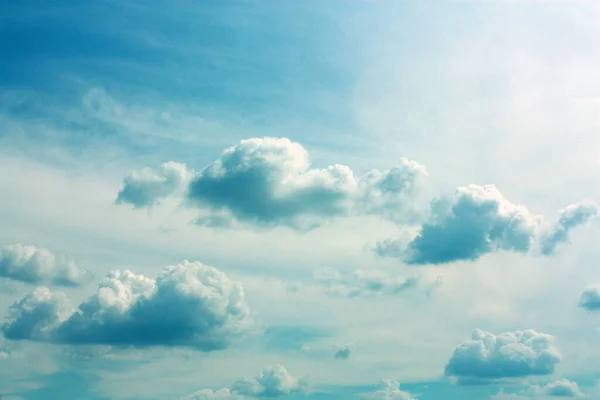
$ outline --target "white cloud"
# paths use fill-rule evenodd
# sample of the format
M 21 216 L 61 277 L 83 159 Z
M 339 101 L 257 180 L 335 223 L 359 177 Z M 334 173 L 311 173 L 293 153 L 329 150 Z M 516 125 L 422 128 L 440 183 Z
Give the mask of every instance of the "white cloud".
M 57 256 L 48 250 L 29 245 L 14 244 L 0 247 L 0 277 L 32 284 L 52 284 L 62 286 L 80 286 L 88 282 L 92 275 L 87 271 L 79 267 L 71 257 L 67 256 Z
M 254 323 L 244 297 L 243 286 L 230 280 L 223 272 L 200 263 L 185 261 L 181 264 L 165 268 L 155 280 L 127 271 L 113 271 L 101 281 L 96 294 L 86 300 L 74 311 L 65 295 L 41 288 L 12 305 L 10 320 L 2 326 L 5 337 L 12 339 L 25 339 L 70 344 L 96 344 L 144 347 L 153 346 L 183 346 L 205 351 L 217 350 L 227 347 L 233 339 L 253 329 Z
M 314 228 L 323 221 L 337 216 L 360 215 L 378 215 L 394 221 L 414 221 L 417 214 L 410 200 L 418 193 L 421 179 L 427 175 L 425 168 L 414 161 L 400 159 L 399 165 L 387 171 L 372 170 L 358 180 L 348 166 L 336 164 L 322 169 L 311 168 L 308 152 L 301 145 L 286 138 L 265 137 L 243 140 L 238 144 L 224 150 L 220 157 L 205 167 L 192 178 L 187 189 L 186 204 L 198 207 L 202 212 L 196 223 L 201 225 L 224 226 L 234 220 L 266 226 L 281 225 L 304 229 Z M 118 197 L 117 203 L 130 203 L 136 207 L 151 206 L 158 199 L 175 193 L 186 176 L 184 167 L 177 163 L 163 164 L 162 171 L 147 169 L 133 173 L 125 179 L 124 185 Z M 177 166 L 178 173 L 172 178 L 166 178 L 165 165 Z
M 586 287 L 582 293 L 580 297 L 579 303 L 578 305 L 583 308 L 589 311 L 596 311 L 600 310 L 600 285 L 591 285 Z
M 497 335 L 477 329 L 473 332 L 471 340 L 465 342 L 456 348 L 445 369 L 446 375 L 457 377 L 461 383 L 485 383 L 500 379 L 516 378 L 539 375 L 549 375 L 553 373 L 555 366 L 561 361 L 561 357 L 554 345 L 552 336 L 531 330 L 504 333 Z
M 337 359 L 347 360 L 350 356 L 354 348 L 354 344 L 353 343 L 349 343 L 337 348 L 337 349 L 334 355 L 334 358 Z
M 506 393 L 503 388 L 496 394 L 490 397 L 491 400 L 525 400 L 530 399 L 545 400 L 549 400 L 557 397 L 562 398 L 574 398 L 587 397 L 579 388 L 577 383 L 565 379 L 561 379 L 550 383 L 544 386 L 534 385 L 517 393 Z
M 383 380 L 379 389 L 372 393 L 366 393 L 360 396 L 367 399 L 380 400 L 416 400 L 416 396 L 406 391 L 402 391 L 400 388 L 400 382 L 393 380 Z
M 399 258 L 410 264 L 441 264 L 464 260 L 473 262 L 488 253 L 498 250 L 502 250 L 526 253 L 539 245 L 543 254 L 552 254 L 557 245 L 567 240 L 569 231 L 591 219 L 597 212 L 597 204 L 587 201 L 571 205 L 561 211 L 559 221 L 544 232 L 543 218 L 529 211 L 525 206 L 512 203 L 493 185 L 471 185 L 457 188 L 454 196 L 433 200 L 431 207 L 431 215 L 415 237 L 408 241 L 404 238 L 388 239 L 378 243 L 375 249 L 378 255 Z

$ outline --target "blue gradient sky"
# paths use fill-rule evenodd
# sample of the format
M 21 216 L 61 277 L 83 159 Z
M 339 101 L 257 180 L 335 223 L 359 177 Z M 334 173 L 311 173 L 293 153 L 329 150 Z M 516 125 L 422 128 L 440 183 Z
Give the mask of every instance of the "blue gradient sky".
M 7 253 L 0 252 L 0 316 L 8 327 L 16 316 L 9 307 L 41 285 L 66 294 L 74 306 L 93 295 L 105 274 L 122 269 L 154 279 L 164 268 L 189 260 L 215 267 L 240 285 L 258 330 L 210 353 L 170 342 L 144 348 L 131 341 L 111 346 L 51 339 L 0 337 L 0 393 L 3 399 L 181 399 L 202 389 L 234 388 L 239 379 L 257 377 L 266 366 L 281 364 L 292 377 L 305 377 L 309 392 L 278 393 L 272 397 L 320 399 L 378 398 L 411 400 L 548 399 L 557 397 L 545 385 L 565 379 L 577 384 L 583 398 L 599 398 L 600 319 L 592 307 L 577 307 L 583 289 L 600 281 L 598 269 L 600 226 L 592 217 L 575 226 L 550 256 L 518 248 L 506 232 L 502 242 L 491 237 L 515 204 L 525 207 L 520 217 L 543 215 L 544 224 L 519 227 L 533 243 L 560 222 L 558 213 L 571 203 L 600 201 L 600 117 L 600 5 L 593 1 L 494 0 L 484 1 L 108 1 L 0 2 L 0 246 L 28 245 L 71 257 L 94 276 L 84 284 L 62 287 L 49 278 L 27 283 L 10 274 Z M 279 140 L 284 156 L 262 143 L 268 164 L 245 185 L 246 175 L 234 176 L 234 199 L 202 169 L 243 140 L 263 137 L 288 138 L 309 153 L 311 173 L 335 165 L 348 166 L 357 180 L 371 170 L 388 171 L 405 157 L 427 168 L 417 192 L 383 208 L 360 209 L 364 203 L 352 203 L 352 211 L 320 212 L 318 228 L 296 229 L 296 214 L 264 221 L 244 201 L 257 193 L 253 207 L 274 207 L 283 165 L 295 165 L 300 150 Z M 466 357 L 467 376 L 444 372 L 458 347 L 469 340 L 475 328 L 498 335 L 532 329 L 549 337 L 560 358 L 549 371 L 514 361 L 539 356 L 539 348 L 506 348 L 484 362 L 500 370 L 495 378 L 481 381 L 483 366 Z M 184 163 L 195 181 L 211 178 L 213 192 L 190 194 L 183 201 L 171 192 L 157 206 L 141 207 L 114 203 L 129 173 L 170 161 Z M 495 185 L 501 195 L 497 211 L 481 211 L 471 193 L 451 217 L 437 218 L 431 199 L 456 199 L 456 187 Z M 440 230 L 433 244 L 450 262 L 412 265 L 407 252 L 419 250 L 407 239 L 400 248 L 377 253 L 372 249 L 389 238 L 410 238 L 427 231 L 427 225 Z M 231 226 L 198 226 L 198 214 L 225 212 Z M 176 332 L 160 303 L 152 312 L 158 328 Z M 384 394 L 377 392 L 382 379 L 398 381 L 401 390 Z M 352 274 L 359 270 L 386 276 L 374 285 Z M 309 190 L 302 192 L 306 205 L 293 204 L 299 214 L 313 210 Z M 334 269 L 348 280 L 323 281 L 321 271 Z M 349 359 L 335 359 L 336 349 L 352 342 Z M 388 210 L 404 215 L 410 208 L 418 216 L 400 220 L 389 216 Z M 376 191 L 359 187 L 334 193 L 354 200 L 353 190 Z M 330 198 L 324 195 L 313 203 L 325 210 Z M 262 395 L 231 393 L 230 398 L 258 398 Z M 401 281 L 411 278 L 417 283 L 395 291 Z M 346 284 L 361 287 L 348 296 Z M 319 184 L 306 178 L 301 188 Z M 478 254 L 469 260 L 453 254 Z

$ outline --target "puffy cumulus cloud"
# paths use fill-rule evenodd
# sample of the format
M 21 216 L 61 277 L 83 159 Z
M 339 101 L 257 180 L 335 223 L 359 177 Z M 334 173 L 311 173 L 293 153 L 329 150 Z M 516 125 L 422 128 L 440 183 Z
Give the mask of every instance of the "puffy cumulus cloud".
M 417 277 L 405 278 L 391 275 L 383 271 L 377 270 L 355 270 L 351 275 L 345 275 L 334 269 L 322 269 L 314 272 L 314 277 L 317 283 L 322 286 L 327 294 L 333 296 L 356 297 L 368 297 L 397 295 L 416 286 L 419 281 Z
M 26 339 L 67 344 L 82 344 L 128 346 L 184 346 L 203 351 L 217 350 L 227 347 L 232 339 L 253 329 L 254 324 L 240 284 L 232 281 L 221 271 L 197 262 L 186 262 L 165 268 L 157 278 L 153 279 L 127 271 L 113 271 L 102 280 L 96 293 L 74 309 L 64 294 L 51 292 L 47 289 L 38 289 L 32 294 L 12 305 L 10 319 L 2 327 L 5 337 L 13 339 Z
M 504 333 L 497 335 L 477 329 L 473 332 L 471 340 L 465 342 L 456 348 L 445 368 L 445 375 L 458 378 L 460 383 L 487 383 L 501 379 L 553 374 L 556 364 L 562 360 L 557 350 L 553 345 L 553 337 L 549 335 L 530 330 Z
M 406 391 L 402 391 L 400 388 L 400 382 L 393 380 L 383 380 L 381 384 L 379 389 L 374 392 L 362 394 L 361 397 L 368 399 L 379 400 L 416 400 L 416 396 Z
M 516 400 L 539 399 L 537 400 L 549 399 L 558 397 L 565 398 L 574 398 L 587 397 L 580 389 L 577 383 L 564 379 L 562 379 L 543 386 L 535 385 L 528 388 L 518 393 L 507 394 L 502 388 L 497 394 L 491 396 L 490 400 Z
M 590 311 L 600 311 L 600 285 L 591 285 L 584 289 L 584 290 L 580 297 L 578 306 Z
M 598 215 L 598 204 L 587 200 L 571 205 L 560 211 L 558 221 L 555 226 L 543 235 L 540 246 L 543 254 L 551 254 L 555 252 L 556 247 L 560 244 L 568 241 L 568 235 L 570 231 L 576 227 L 586 223 Z
M 92 277 L 91 273 L 77 266 L 76 262 L 71 257 L 65 256 L 57 256 L 47 249 L 39 248 L 29 245 L 14 244 L 0 247 L 0 277 L 31 284 L 51 284 L 61 286 L 80 286 L 88 282 Z
M 208 389 L 204 389 L 182 398 L 181 400 L 227 399 L 264 398 L 275 398 L 284 397 L 295 393 L 304 392 L 308 389 L 307 381 L 303 378 L 298 378 L 292 377 L 284 367 L 276 364 L 276 365 L 265 367 L 258 377 L 254 378 L 240 380 L 234 383 L 231 389 L 226 388 L 215 391 Z
M 185 164 L 174 162 L 166 162 L 156 169 L 146 168 L 136 171 L 131 172 L 124 180 L 122 189 L 118 193 L 116 201 L 117 204 L 129 204 L 136 208 L 150 207 L 159 204 L 161 200 L 185 190 L 187 184 L 192 174 L 187 168 Z
M 354 344 L 353 343 L 349 343 L 347 344 L 342 346 L 337 349 L 334 355 L 334 358 L 337 359 L 348 360 L 354 348 Z
M 338 216 L 359 215 L 377 215 L 393 220 L 414 219 L 415 212 L 409 201 L 418 193 L 420 179 L 426 175 L 426 168 L 413 161 L 401 159 L 399 165 L 387 171 L 372 170 L 358 180 L 349 167 L 337 164 L 320 169 L 311 167 L 308 152 L 299 144 L 285 138 L 266 137 L 243 140 L 238 144 L 224 150 L 220 157 L 192 176 L 186 190 L 185 203 L 201 210 L 196 224 L 214 227 L 227 227 L 234 221 L 268 226 L 281 225 L 303 229 L 309 229 L 318 226 L 323 220 Z M 154 205 L 157 199 L 175 193 L 186 180 L 185 168 L 178 163 L 166 163 L 159 172 L 146 169 L 128 176 L 116 202 L 127 202 L 139 207 Z
M 233 390 L 237 393 L 245 396 L 262 398 L 267 397 L 271 398 L 276 397 L 283 397 L 294 393 L 303 392 L 308 389 L 307 381 L 303 378 L 292 377 L 283 366 L 276 364 L 276 365 L 265 367 L 258 377 L 249 379 L 243 379 L 237 382 L 233 386 Z
M 457 188 L 454 197 L 445 197 L 432 201 L 430 215 L 427 222 L 423 224 L 417 235 L 410 240 L 405 237 L 381 241 L 376 246 L 375 250 L 378 255 L 399 258 L 409 264 L 440 264 L 458 261 L 473 261 L 488 253 L 498 250 L 504 250 L 525 253 L 538 246 L 543 254 L 551 254 L 558 243 L 566 241 L 568 231 L 589 220 L 595 213 L 595 203 L 585 202 L 572 205 L 562 211 L 558 222 L 544 233 L 544 223 L 542 217 L 531 212 L 524 206 L 513 203 L 506 199 L 494 185 L 471 185 Z

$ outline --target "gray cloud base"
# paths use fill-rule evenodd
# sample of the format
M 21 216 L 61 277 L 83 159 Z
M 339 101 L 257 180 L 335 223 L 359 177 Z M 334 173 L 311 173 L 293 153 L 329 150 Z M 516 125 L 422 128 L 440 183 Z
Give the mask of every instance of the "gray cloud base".
M 197 262 L 193 263 L 187 261 L 179 265 L 168 267 L 154 280 L 128 271 L 114 271 L 101 281 L 97 292 L 74 309 L 65 295 L 40 288 L 11 306 L 9 321 L 1 327 L 6 338 L 18 340 L 23 339 L 68 344 L 94 344 L 143 347 L 154 346 L 182 346 L 204 351 L 218 350 L 227 347 L 233 339 L 252 330 L 254 325 L 240 284 L 232 281 L 221 271 Z

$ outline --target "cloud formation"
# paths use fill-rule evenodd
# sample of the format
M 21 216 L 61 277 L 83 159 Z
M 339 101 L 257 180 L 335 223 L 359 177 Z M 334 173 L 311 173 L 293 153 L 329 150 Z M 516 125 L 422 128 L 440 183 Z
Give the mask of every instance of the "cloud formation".
M 185 164 L 173 162 L 166 162 L 156 169 L 146 168 L 136 171 L 131 172 L 124 180 L 122 189 L 118 193 L 116 201 L 117 204 L 130 204 L 136 208 L 151 207 L 160 204 L 161 201 L 170 196 L 184 191 L 192 173 L 187 168 Z
M 197 262 L 185 261 L 179 265 L 167 267 L 154 279 L 135 274 L 127 270 L 110 272 L 100 283 L 97 292 L 74 309 L 65 294 L 55 293 L 46 288 L 38 288 L 31 294 L 13 304 L 10 309 L 9 320 L 1 327 L 4 334 L 8 339 L 42 341 L 66 344 L 86 344 L 143 347 L 154 346 L 182 346 L 204 351 L 218 350 L 227 347 L 234 338 L 253 329 L 253 323 L 241 284 L 232 281 L 221 271 Z
M 501 379 L 553 374 L 556 365 L 560 362 L 561 358 L 557 350 L 553 345 L 553 340 L 552 336 L 531 330 L 504 333 L 497 335 L 477 329 L 473 332 L 471 340 L 465 342 L 456 348 L 445 368 L 445 375 L 458 378 L 460 383 L 488 383 Z
M 374 392 L 370 393 L 366 393 L 361 395 L 362 398 L 377 400 L 416 400 L 416 397 L 412 394 L 408 392 L 400 390 L 400 382 L 393 380 L 383 380 L 381 384 L 379 389 Z
M 287 396 L 292 394 L 306 391 L 308 387 L 307 383 L 305 379 L 292 377 L 283 366 L 277 364 L 265 367 L 258 377 L 240 380 L 234 383 L 231 389 L 226 388 L 215 391 L 208 389 L 201 390 L 185 397 L 181 400 L 228 399 L 263 398 L 278 398 Z
M 43 284 L 72 287 L 76 286 L 80 286 L 88 282 L 92 277 L 91 273 L 79 267 L 71 257 L 65 256 L 57 256 L 48 250 L 29 245 L 14 244 L 0 247 L 0 277 L 31 284 Z
M 502 389 L 495 395 L 491 396 L 491 400 L 516 400 L 539 399 L 539 400 L 555 398 L 576 398 L 585 397 L 585 395 L 580 389 L 577 383 L 564 379 L 562 379 L 543 386 L 535 385 L 528 388 L 518 393 L 508 394 Z
M 397 295 L 405 291 L 415 287 L 418 283 L 418 278 L 405 278 L 391 275 L 383 271 L 377 270 L 356 270 L 350 275 L 345 275 L 336 270 L 331 269 L 315 270 L 315 279 L 318 284 L 322 286 L 327 294 L 332 296 L 353 297 L 364 297 L 387 296 Z
M 223 227 L 234 221 L 269 227 L 279 225 L 302 229 L 314 228 L 324 220 L 338 216 L 359 215 L 377 215 L 396 221 L 414 218 L 415 211 L 411 208 L 410 199 L 418 192 L 420 179 L 427 174 L 425 168 L 414 161 L 401 159 L 399 165 L 387 171 L 372 170 L 358 180 L 349 167 L 337 164 L 321 169 L 311 167 L 308 152 L 301 145 L 286 138 L 265 137 L 243 140 L 238 144 L 224 150 L 221 156 L 193 176 L 184 191 L 187 205 L 197 207 L 201 212 L 196 224 Z M 117 197 L 117 203 L 129 203 L 136 207 L 152 206 L 160 199 L 176 193 L 187 180 L 190 173 L 182 164 L 166 163 L 158 170 L 145 169 L 131 174 L 125 179 L 123 188 Z
M 471 185 L 457 188 L 454 196 L 432 200 L 430 217 L 413 239 L 395 238 L 382 241 L 376 245 L 375 252 L 381 256 L 399 258 L 409 264 L 441 264 L 459 261 L 474 261 L 486 254 L 499 250 L 526 253 L 538 246 L 543 254 L 552 254 L 558 244 L 567 241 L 569 231 L 596 216 L 597 204 L 586 201 L 571 205 L 561 211 L 559 221 L 544 232 L 543 218 L 530 212 L 525 206 L 515 204 L 506 199 L 494 185 Z
M 583 308 L 589 311 L 596 311 L 600 310 L 600 285 L 591 285 L 584 289 L 584 290 L 580 297 L 578 305 Z

